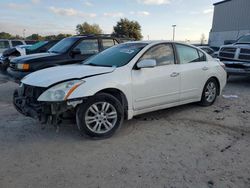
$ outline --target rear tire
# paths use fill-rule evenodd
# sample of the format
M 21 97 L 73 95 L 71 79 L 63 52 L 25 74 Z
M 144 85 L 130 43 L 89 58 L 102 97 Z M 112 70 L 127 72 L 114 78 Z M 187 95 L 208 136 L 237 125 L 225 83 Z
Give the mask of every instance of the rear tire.
M 212 105 L 215 101 L 219 92 L 218 90 L 219 90 L 218 84 L 216 80 L 214 78 L 210 78 L 206 83 L 204 87 L 200 103 L 199 104 L 203 106 L 208 106 Z
M 109 94 L 104 93 L 100 93 L 88 99 L 86 103 L 79 105 L 76 112 L 76 120 L 78 129 L 82 135 L 86 135 L 93 138 L 106 138 L 111 137 L 120 126 L 123 122 L 124 116 L 124 111 L 122 106 L 120 102 L 113 96 Z

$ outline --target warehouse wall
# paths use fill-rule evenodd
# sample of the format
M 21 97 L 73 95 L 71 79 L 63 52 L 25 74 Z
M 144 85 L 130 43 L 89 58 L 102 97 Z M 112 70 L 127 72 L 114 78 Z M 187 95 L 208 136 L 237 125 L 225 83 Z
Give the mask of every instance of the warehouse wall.
M 235 40 L 242 35 L 250 32 L 250 0 L 231 0 L 214 6 L 214 15 L 212 27 L 209 38 L 209 43 L 211 46 L 215 46 L 220 47 L 218 46 L 223 45 L 225 40 Z

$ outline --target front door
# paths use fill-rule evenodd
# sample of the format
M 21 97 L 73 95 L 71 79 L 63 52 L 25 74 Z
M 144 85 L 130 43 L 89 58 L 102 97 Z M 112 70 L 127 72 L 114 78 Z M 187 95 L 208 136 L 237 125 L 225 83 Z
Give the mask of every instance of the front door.
M 145 59 L 155 59 L 157 64 L 156 67 L 150 68 L 142 68 L 138 70 L 132 70 L 132 86 L 133 102 L 133 106 L 134 110 L 139 110 L 158 106 L 171 103 L 177 102 L 179 101 L 180 79 L 180 75 L 177 64 L 175 64 L 175 58 L 173 49 L 172 44 L 161 44 L 152 47 L 141 57 L 139 61 Z

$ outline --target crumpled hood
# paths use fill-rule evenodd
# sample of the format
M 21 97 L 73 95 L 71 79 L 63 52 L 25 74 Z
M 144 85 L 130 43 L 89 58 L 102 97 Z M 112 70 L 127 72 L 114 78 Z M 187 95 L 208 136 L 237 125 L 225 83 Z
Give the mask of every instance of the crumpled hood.
M 80 79 L 100 74 L 103 74 L 112 72 L 117 68 L 113 67 L 102 67 L 98 66 L 80 65 L 67 65 L 65 66 L 60 66 L 44 69 L 30 74 L 22 79 L 21 82 L 28 85 L 40 87 L 48 87 L 59 82 L 60 82 L 72 79 Z

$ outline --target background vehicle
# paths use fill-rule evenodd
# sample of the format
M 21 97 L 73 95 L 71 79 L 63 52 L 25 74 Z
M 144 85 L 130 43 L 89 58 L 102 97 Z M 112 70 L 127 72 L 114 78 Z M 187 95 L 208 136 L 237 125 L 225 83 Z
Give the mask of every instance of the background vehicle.
M 198 48 L 202 49 L 204 51 L 208 54 L 215 58 L 217 57 L 218 53 L 219 52 L 216 52 L 211 48 L 208 46 L 198 46 Z
M 8 67 L 11 59 L 21 56 L 26 55 L 38 53 L 42 53 L 46 52 L 60 40 L 52 40 L 50 41 L 41 41 L 36 43 L 32 45 L 21 45 L 5 50 L 0 58 L 0 69 L 3 71 L 5 71 Z
M 79 63 L 88 58 L 100 52 L 101 51 L 106 49 L 119 43 L 120 41 L 117 39 L 109 36 L 103 35 L 84 35 L 82 36 L 75 36 L 66 38 L 62 40 L 55 45 L 46 53 L 41 53 L 19 57 L 12 59 L 10 63 L 10 66 L 7 71 L 13 78 L 19 80 L 28 74 L 35 71 L 46 68 L 61 65 L 65 65 Z
M 12 40 L 4 39 L 0 39 L 0 56 L 2 55 L 3 51 L 7 50 L 6 49 L 14 47 L 20 45 L 24 45 L 27 43 L 23 40 L 18 40 L 20 39 Z
M 224 64 L 208 55 L 195 47 L 179 43 L 161 41 L 153 42 L 146 41 L 146 42 L 139 41 L 120 44 L 104 51 L 97 55 L 92 57 L 85 61 L 83 65 L 59 66 L 38 71 L 29 75 L 22 80 L 19 88 L 14 94 L 14 104 L 17 110 L 25 115 L 37 118 L 44 122 L 51 121 L 55 123 L 60 122 L 63 114 L 69 110 L 75 113 L 77 122 L 77 126 L 81 133 L 94 137 L 107 137 L 112 135 L 119 127 L 122 123 L 124 118 L 129 119 L 140 114 L 188 103 L 199 101 L 201 105 L 207 106 L 213 104 L 217 97 L 222 91 L 226 83 L 226 73 L 224 69 Z
M 228 45 L 222 45 L 219 51 L 218 58 L 225 64 L 228 75 L 250 75 L 250 34 L 240 37 L 235 43 Z

